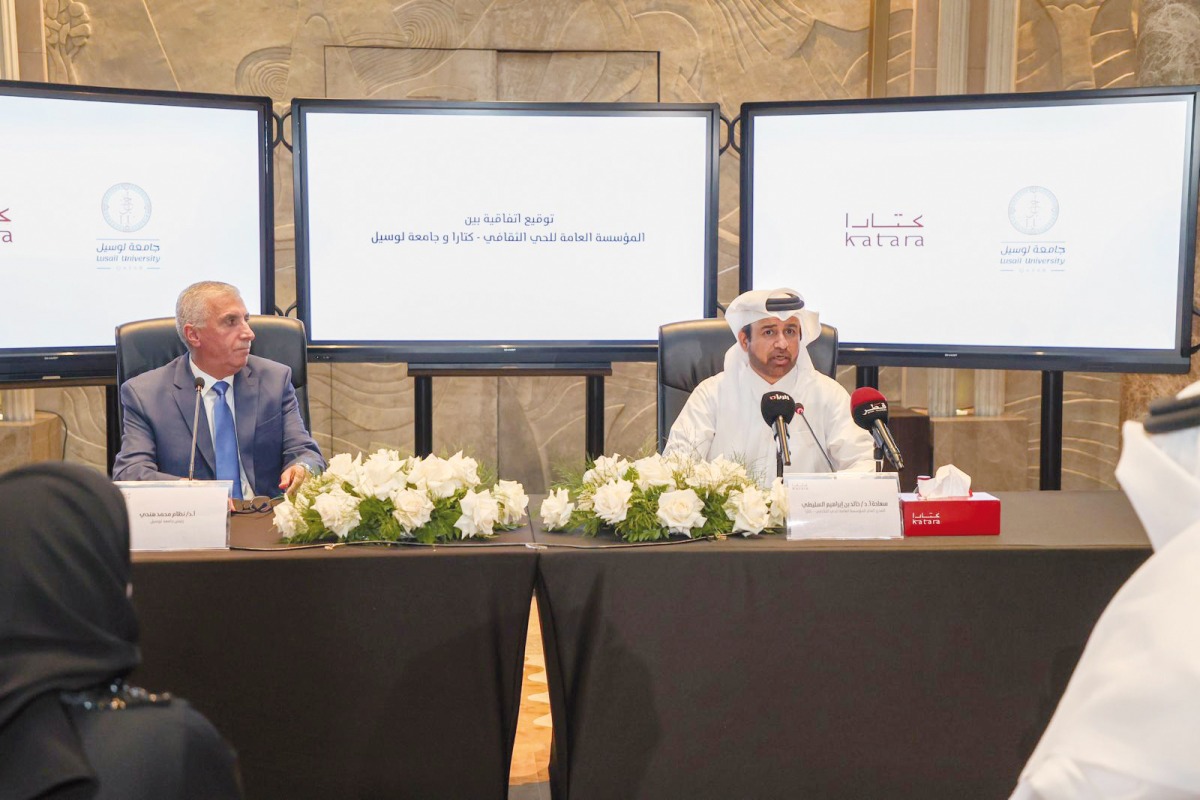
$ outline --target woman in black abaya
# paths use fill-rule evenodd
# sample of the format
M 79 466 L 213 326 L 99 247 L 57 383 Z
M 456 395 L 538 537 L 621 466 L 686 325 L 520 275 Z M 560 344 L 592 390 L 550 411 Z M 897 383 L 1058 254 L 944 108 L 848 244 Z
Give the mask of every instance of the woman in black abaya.
M 184 701 L 130 687 L 123 679 L 139 662 L 138 627 L 129 595 L 130 560 L 128 519 L 122 496 L 107 478 L 88 468 L 64 464 L 41 464 L 0 475 L 0 692 L 0 800 L 119 800 L 193 798 L 211 800 L 241 797 L 234 755 L 211 725 Z

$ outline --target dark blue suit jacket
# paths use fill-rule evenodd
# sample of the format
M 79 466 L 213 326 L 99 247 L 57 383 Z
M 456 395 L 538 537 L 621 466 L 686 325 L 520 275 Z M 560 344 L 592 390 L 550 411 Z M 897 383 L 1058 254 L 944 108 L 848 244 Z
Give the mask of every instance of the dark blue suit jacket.
M 121 450 L 115 458 L 113 480 L 165 480 L 188 476 L 196 389 L 187 354 L 165 365 L 124 382 L 119 392 L 124 414 Z M 280 477 L 285 468 L 299 462 L 318 472 L 326 464 L 302 421 L 289 367 L 251 355 L 246 366 L 235 375 L 233 382 L 237 435 L 242 466 L 255 495 L 278 496 Z M 200 406 L 194 478 L 208 480 L 215 479 L 215 454 L 203 402 Z

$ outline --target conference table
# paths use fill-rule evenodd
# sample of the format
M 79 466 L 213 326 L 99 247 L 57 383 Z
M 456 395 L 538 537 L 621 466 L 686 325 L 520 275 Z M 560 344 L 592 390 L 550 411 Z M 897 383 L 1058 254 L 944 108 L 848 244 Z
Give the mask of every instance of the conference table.
M 485 543 L 438 546 L 279 549 L 267 516 L 233 519 L 233 545 L 267 549 L 134 554 L 134 599 L 141 621 L 144 663 L 132 677 L 139 685 L 181 694 L 208 716 L 238 751 L 248 798 L 504 798 L 515 732 L 531 594 L 536 584 L 554 724 L 552 791 L 555 798 L 1005 798 L 1051 715 L 1094 622 L 1120 585 L 1150 554 L 1147 540 L 1123 495 L 1117 492 L 1002 493 L 1002 535 L 995 537 L 949 537 L 860 542 L 790 542 L 776 535 L 643 546 L 542 531 L 536 523 Z
M 505 798 L 518 711 L 524 651 L 536 565 L 529 528 L 485 542 L 439 546 L 364 546 L 255 551 L 237 550 L 133 554 L 133 599 L 141 622 L 143 663 L 131 679 L 140 686 L 180 694 L 205 714 L 237 749 L 247 798 L 320 798 Z M 231 544 L 244 547 L 278 548 L 269 515 L 232 519 Z
M 614 540 L 533 531 L 539 551 L 537 591 L 554 724 L 551 782 L 555 800 L 595 798 L 1006 798 L 1054 710 L 1093 624 L 1121 584 L 1150 554 L 1148 542 L 1124 495 L 1118 492 L 1002 493 L 1002 531 L 1000 536 L 919 538 L 863 542 L 793 542 L 769 536 L 653 546 L 614 546 Z

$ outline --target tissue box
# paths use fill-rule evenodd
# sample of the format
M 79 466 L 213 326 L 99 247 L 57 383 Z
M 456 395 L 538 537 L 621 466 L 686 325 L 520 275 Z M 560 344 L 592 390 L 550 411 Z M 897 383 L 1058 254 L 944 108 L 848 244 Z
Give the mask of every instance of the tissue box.
M 916 493 L 902 493 L 900 497 L 904 536 L 939 536 L 998 535 L 1000 531 L 1000 501 L 988 493 L 976 492 L 966 498 L 940 499 L 922 499 Z

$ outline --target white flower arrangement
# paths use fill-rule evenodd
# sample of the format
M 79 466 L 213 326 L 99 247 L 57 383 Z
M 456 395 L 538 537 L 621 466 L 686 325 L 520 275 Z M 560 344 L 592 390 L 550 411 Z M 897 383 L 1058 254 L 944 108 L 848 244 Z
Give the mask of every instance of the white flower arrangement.
M 402 457 L 394 450 L 382 449 L 368 456 L 340 454 L 331 459 L 325 471 L 308 478 L 294 496 L 285 498 L 274 510 L 274 525 L 288 543 L 305 543 L 321 541 L 408 540 L 430 543 L 485 536 L 519 527 L 529 502 L 521 483 L 500 480 L 494 487 L 484 487 L 477 462 L 459 452 L 449 458 L 430 457 Z
M 578 479 L 565 481 L 554 487 L 540 507 L 541 522 L 547 530 L 580 530 L 591 536 L 607 528 L 626 541 L 655 541 L 678 535 L 691 537 L 722 536 L 739 531 L 745 535 L 781 531 L 787 516 L 787 496 L 781 480 L 777 479 L 769 492 L 760 488 L 742 464 L 722 458 L 706 461 L 677 455 L 664 457 L 658 454 L 632 461 L 616 455 L 598 457 Z

